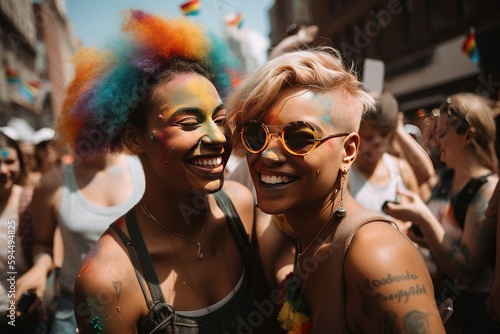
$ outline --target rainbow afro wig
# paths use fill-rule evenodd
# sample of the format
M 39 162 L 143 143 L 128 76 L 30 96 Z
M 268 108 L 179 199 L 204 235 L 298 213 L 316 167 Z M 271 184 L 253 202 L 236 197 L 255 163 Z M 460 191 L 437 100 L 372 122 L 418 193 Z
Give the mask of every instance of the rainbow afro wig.
M 166 19 L 138 10 L 129 10 L 122 26 L 123 34 L 104 50 L 99 50 L 92 48 L 84 48 L 73 57 L 75 68 L 75 77 L 68 87 L 58 125 L 58 140 L 70 146 L 78 156 L 98 155 L 107 152 L 119 152 L 122 148 L 122 135 L 131 114 L 146 96 L 151 88 L 151 78 L 167 64 L 174 59 L 182 59 L 198 63 L 211 74 L 213 83 L 221 96 L 225 98 L 237 80 L 237 62 L 223 41 L 213 34 L 206 31 L 199 25 L 186 18 Z

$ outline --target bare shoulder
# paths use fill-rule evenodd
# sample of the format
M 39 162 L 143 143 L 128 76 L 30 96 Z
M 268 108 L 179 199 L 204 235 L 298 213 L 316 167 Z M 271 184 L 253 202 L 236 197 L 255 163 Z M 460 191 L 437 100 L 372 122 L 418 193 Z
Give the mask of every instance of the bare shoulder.
M 62 189 L 63 179 L 63 171 L 60 169 L 56 169 L 43 175 L 34 187 L 32 204 L 34 212 L 38 215 L 42 215 L 48 215 L 46 213 L 56 208 L 60 202 L 60 198 Z
M 143 313 L 147 311 L 145 300 L 141 293 L 133 267 L 126 252 L 123 248 L 115 233 L 108 229 L 99 240 L 95 243 L 82 262 L 75 283 L 75 314 L 80 332 L 89 333 L 98 333 L 135 332 L 138 323 Z
M 493 174 L 488 176 L 485 183 L 479 188 L 477 192 L 474 196 L 470 205 L 469 208 L 475 208 L 472 210 L 467 210 L 467 215 L 478 216 L 476 215 L 482 216 L 485 212 L 487 207 L 495 192 L 496 188 L 499 178 L 497 174 Z M 476 210 L 478 212 L 471 213 Z
M 253 206 L 254 202 L 253 194 L 251 192 L 247 187 L 240 183 L 236 181 L 230 180 L 225 180 L 224 185 L 222 189 L 226 192 L 231 199 L 235 205 L 240 204 L 248 206 L 248 205 Z
M 255 201 L 252 193 L 247 187 L 236 181 L 229 180 L 225 180 L 224 185 L 222 190 L 225 191 L 231 200 L 241 218 L 246 230 L 250 235 L 252 230 L 254 218 L 255 210 Z
M 480 195 L 489 199 L 492 197 L 496 187 L 499 180 L 499 176 L 496 174 L 492 174 L 487 177 L 487 181 L 480 189 L 479 191 Z
M 39 180 L 35 186 L 35 191 L 42 194 L 46 195 L 53 194 L 59 190 L 63 183 L 63 175 L 64 173 L 62 169 L 57 168 L 41 176 L 40 180 Z
M 412 262 L 423 263 L 418 251 L 407 237 L 402 234 L 393 226 L 385 222 L 372 222 L 361 227 L 355 234 L 349 247 L 346 263 L 350 263 L 360 268 L 383 267 L 394 267 L 394 265 L 399 265 Z M 363 256 L 356 256 L 359 254 L 366 254 Z
M 347 312 L 349 324 L 358 330 L 354 331 L 368 332 L 376 326 L 383 332 L 411 332 L 418 329 L 421 333 L 439 333 L 444 332 L 435 301 L 432 283 L 426 267 L 418 251 L 407 237 L 389 224 L 381 222 L 373 222 L 363 226 L 356 233 L 348 250 L 344 271 L 346 280 Z

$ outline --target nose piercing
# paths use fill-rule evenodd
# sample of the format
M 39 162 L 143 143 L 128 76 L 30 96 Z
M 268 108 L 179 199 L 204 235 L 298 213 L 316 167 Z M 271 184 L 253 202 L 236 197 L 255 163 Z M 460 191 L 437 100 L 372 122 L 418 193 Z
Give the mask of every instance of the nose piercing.
M 279 157 L 278 156 L 275 152 L 271 151 L 263 151 L 262 153 L 262 157 L 278 162 L 279 161 Z

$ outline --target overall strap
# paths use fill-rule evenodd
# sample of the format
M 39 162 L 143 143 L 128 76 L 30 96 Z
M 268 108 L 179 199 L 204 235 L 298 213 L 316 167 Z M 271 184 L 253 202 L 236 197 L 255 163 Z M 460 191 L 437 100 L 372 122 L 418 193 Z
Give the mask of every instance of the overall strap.
M 175 312 L 171 305 L 166 303 L 155 271 L 151 257 L 148 251 L 140 230 L 137 223 L 133 209 L 125 214 L 125 219 L 127 227 L 131 240 L 129 240 L 130 247 L 126 244 L 130 251 L 131 247 L 134 251 L 134 256 L 130 255 L 144 295 L 147 296 L 145 288 L 142 283 L 143 278 L 139 269 L 141 268 L 151 294 L 152 300 L 146 299 L 150 315 L 152 311 L 153 320 L 158 324 L 155 329 L 150 333 L 154 333 L 167 328 L 169 324 L 175 331 Z M 119 235 L 126 237 L 120 229 Z M 119 231 L 119 228 L 114 229 Z
M 140 263 L 136 252 L 131 240 L 128 237 L 117 225 L 115 221 L 110 226 L 117 234 L 121 238 L 122 242 L 127 248 L 131 262 L 132 262 L 138 281 L 146 301 L 148 301 L 148 294 L 144 285 L 143 278 L 142 274 L 140 270 Z
M 227 222 L 232 233 L 236 239 L 237 243 L 239 247 L 242 252 L 244 260 L 247 265 L 251 263 L 252 259 L 252 255 L 250 243 L 247 236 L 246 231 L 237 212 L 232 202 L 226 193 L 222 189 L 220 191 L 214 194 L 217 203 L 225 215 Z

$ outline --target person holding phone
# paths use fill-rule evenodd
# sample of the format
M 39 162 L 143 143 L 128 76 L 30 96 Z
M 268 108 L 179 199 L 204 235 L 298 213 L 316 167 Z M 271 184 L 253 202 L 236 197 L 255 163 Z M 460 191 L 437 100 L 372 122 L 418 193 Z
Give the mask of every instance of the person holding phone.
M 487 206 L 498 182 L 498 164 L 494 145 L 496 133 L 493 110 L 486 99 L 473 93 L 458 93 L 449 96 L 441 105 L 432 112 L 433 118 L 429 124 L 433 132 L 433 136 L 440 151 L 440 159 L 446 166 L 440 170 L 438 181 L 434 186 L 430 198 L 425 202 L 416 193 L 401 190 L 399 193 L 403 200 L 399 204 L 391 203 L 384 207 L 384 212 L 399 219 L 411 221 L 419 227 L 422 233 L 422 237 L 409 233 L 413 241 L 417 242 L 433 279 L 437 300 L 442 300 L 449 297 L 454 299 L 454 312 L 448 323 L 450 327 L 449 332 L 462 330 L 467 333 L 500 333 L 500 324 L 492 321 L 488 315 L 484 304 L 491 291 L 494 273 L 488 261 L 489 255 L 494 252 L 496 220 L 485 219 Z

